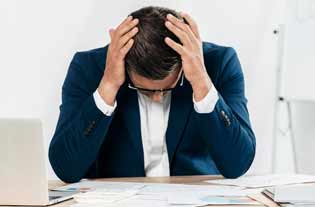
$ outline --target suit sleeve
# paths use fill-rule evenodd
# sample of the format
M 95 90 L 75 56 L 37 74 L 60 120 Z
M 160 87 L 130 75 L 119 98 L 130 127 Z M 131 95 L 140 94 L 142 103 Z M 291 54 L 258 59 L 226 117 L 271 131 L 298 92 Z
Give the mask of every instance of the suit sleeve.
M 197 118 L 200 133 L 208 145 L 210 153 L 220 172 L 224 177 L 231 178 L 235 178 L 244 174 L 250 167 L 255 155 L 255 136 L 251 128 L 247 106 L 247 99 L 245 98 L 244 85 L 244 79 L 240 63 L 235 50 L 231 48 L 227 48 L 224 53 L 218 76 L 218 80 L 216 86 L 219 98 L 212 113 L 194 113 Z
M 70 64 L 67 75 L 62 88 L 62 103 L 60 107 L 60 114 L 56 129 L 49 148 L 49 159 L 52 167 L 59 178 L 65 182 L 71 183 L 76 182 L 83 178 L 87 174 L 91 174 L 91 169 L 96 171 L 94 162 L 97 158 L 98 153 L 103 142 L 114 115 L 108 116 L 104 115 L 97 107 L 94 100 L 93 93 L 96 89 L 96 85 L 91 87 L 91 79 L 90 81 L 87 71 L 91 68 L 88 68 L 88 59 L 85 54 L 76 53 Z

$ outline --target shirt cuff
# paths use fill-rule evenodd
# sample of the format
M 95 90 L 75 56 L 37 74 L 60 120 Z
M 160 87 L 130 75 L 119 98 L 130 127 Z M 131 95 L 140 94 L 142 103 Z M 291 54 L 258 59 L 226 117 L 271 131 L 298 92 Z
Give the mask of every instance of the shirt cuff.
M 115 99 L 114 106 L 112 106 L 108 104 L 103 100 L 98 91 L 99 90 L 96 90 L 93 95 L 94 100 L 97 107 L 101 112 L 107 116 L 111 116 L 115 109 L 117 105 L 117 103 Z
M 194 95 L 193 98 L 194 108 L 197 113 L 210 113 L 213 111 L 216 104 L 219 98 L 218 95 L 216 88 L 212 85 L 212 86 L 207 95 L 201 100 L 197 102 L 194 98 Z

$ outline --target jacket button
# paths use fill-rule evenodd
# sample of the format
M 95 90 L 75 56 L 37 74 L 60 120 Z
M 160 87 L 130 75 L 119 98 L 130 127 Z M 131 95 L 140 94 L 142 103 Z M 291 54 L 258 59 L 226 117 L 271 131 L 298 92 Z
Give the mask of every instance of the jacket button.
M 221 116 L 223 119 L 224 123 L 226 127 L 229 127 L 231 124 L 229 117 L 226 115 L 225 111 L 221 110 Z
M 88 130 L 85 130 L 84 133 L 85 137 L 86 136 L 89 134 Z

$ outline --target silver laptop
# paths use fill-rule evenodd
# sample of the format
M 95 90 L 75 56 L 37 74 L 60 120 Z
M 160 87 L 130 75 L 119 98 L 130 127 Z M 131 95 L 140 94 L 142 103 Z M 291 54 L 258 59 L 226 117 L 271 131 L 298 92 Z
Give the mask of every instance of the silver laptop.
M 41 206 L 54 204 L 66 200 L 70 199 L 74 192 L 64 192 L 48 191 L 47 167 L 46 165 L 47 155 L 45 152 L 43 133 L 41 121 L 36 119 L 0 119 L 0 205 L 37 205 Z

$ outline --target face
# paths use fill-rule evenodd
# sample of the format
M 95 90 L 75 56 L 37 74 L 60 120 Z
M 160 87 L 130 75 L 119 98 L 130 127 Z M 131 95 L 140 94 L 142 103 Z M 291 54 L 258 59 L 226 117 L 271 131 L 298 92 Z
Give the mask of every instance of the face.
M 136 87 L 153 90 L 167 89 L 175 87 L 181 76 L 182 70 L 175 70 L 162 80 L 152 80 L 139 75 L 132 71 L 131 70 L 129 75 L 132 82 L 135 87 Z M 164 94 L 165 93 L 157 92 L 154 93 L 150 92 L 140 91 L 140 92 L 148 97 L 153 101 L 157 102 L 161 102 L 163 98 Z

